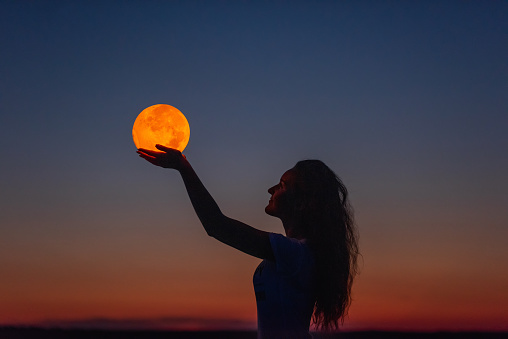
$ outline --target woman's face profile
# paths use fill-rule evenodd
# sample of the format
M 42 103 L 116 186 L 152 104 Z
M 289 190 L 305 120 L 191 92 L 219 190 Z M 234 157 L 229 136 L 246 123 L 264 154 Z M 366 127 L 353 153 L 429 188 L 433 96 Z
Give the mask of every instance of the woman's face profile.
M 286 217 L 292 213 L 293 197 L 293 189 L 296 175 L 294 171 L 290 169 L 283 174 L 278 184 L 268 189 L 268 191 L 271 195 L 269 202 L 264 211 L 269 215 L 280 218 Z

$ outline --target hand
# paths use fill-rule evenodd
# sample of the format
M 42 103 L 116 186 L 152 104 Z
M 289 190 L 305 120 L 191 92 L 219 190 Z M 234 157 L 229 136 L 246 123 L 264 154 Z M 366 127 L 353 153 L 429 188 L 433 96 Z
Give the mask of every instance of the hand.
M 186 158 L 180 151 L 157 144 L 156 147 L 157 149 L 161 150 L 161 152 L 150 150 L 145 149 L 141 148 L 137 150 L 138 155 L 154 165 L 159 166 L 165 168 L 170 168 L 179 170 L 182 166 Z

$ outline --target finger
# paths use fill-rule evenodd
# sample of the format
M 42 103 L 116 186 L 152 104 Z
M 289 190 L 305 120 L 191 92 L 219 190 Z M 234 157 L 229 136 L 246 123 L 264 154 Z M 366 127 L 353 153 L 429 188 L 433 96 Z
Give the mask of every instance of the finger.
M 160 165 L 157 159 L 153 157 L 145 155 L 140 155 L 140 157 L 144 159 L 154 165 L 159 166 L 160 166 Z
M 139 151 L 136 152 L 139 156 L 144 157 L 149 157 L 147 156 L 154 157 L 146 153 Z
M 162 152 L 157 151 L 153 150 L 150 150 L 141 148 L 139 149 L 138 149 L 137 153 L 139 154 L 141 152 L 145 154 L 150 154 L 148 155 L 156 156 L 160 154 L 165 154 Z
M 148 154 L 150 152 L 159 152 L 157 151 L 151 150 L 143 148 L 139 148 L 138 147 L 137 152 L 142 152 Z
M 138 153 L 140 157 L 141 157 L 147 160 L 153 160 L 157 159 L 157 158 L 147 154 L 142 153 Z
M 160 150 L 166 152 L 171 152 L 175 151 L 179 152 L 179 151 L 173 148 L 170 148 L 163 145 L 157 144 L 156 143 L 155 147 Z

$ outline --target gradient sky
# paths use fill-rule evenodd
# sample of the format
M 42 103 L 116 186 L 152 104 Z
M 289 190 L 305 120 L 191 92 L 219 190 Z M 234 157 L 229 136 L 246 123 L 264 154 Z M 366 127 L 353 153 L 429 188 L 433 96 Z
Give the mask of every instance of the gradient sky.
M 259 260 L 224 246 L 206 235 L 192 209 L 178 174 L 152 166 L 136 156 L 131 130 L 136 117 L 144 108 L 161 102 L 175 106 L 185 114 L 191 126 L 191 139 L 184 153 L 227 215 L 267 231 L 282 232 L 281 223 L 263 213 L 270 195 L 265 191 L 278 181 L 283 172 L 305 157 L 321 159 L 337 172 L 349 188 L 359 228 L 362 259 L 346 329 L 463 330 L 508 330 L 508 55 L 508 2 L 504 1 L 74 1 L 6 1 L 0 1 L 0 164 L 0 324 L 68 324 L 172 328 L 255 327 L 256 315 L 252 275 Z

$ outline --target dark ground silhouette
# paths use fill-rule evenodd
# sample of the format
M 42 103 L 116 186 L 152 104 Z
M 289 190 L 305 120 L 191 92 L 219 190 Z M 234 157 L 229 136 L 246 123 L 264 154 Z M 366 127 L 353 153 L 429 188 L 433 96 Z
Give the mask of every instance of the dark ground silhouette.
M 211 331 L 189 332 L 167 331 L 116 331 L 94 330 L 73 330 L 29 328 L 5 327 L 0 329 L 0 339 L 93 339 L 174 339 L 178 338 L 187 339 L 256 339 L 256 332 L 252 331 Z M 360 331 L 358 332 L 344 332 L 333 334 L 312 333 L 315 339 L 359 339 L 364 338 L 371 339 L 400 339 L 404 338 L 413 339 L 443 339 L 447 338 L 456 339 L 504 339 L 508 338 L 508 332 L 443 332 L 427 333 L 405 332 Z

